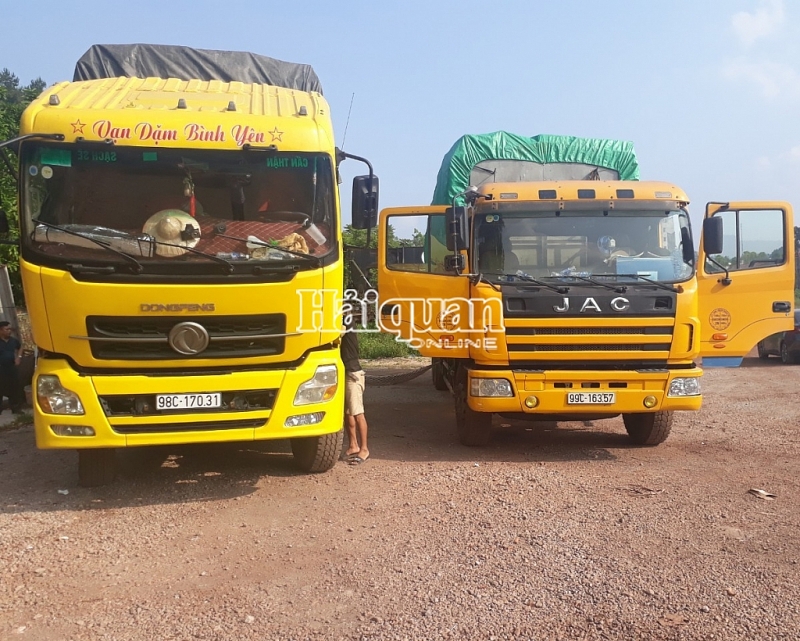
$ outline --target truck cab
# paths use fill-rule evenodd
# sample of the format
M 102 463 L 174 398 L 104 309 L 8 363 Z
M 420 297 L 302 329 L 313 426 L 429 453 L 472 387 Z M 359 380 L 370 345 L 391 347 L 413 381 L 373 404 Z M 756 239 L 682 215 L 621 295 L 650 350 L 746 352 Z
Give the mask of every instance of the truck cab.
M 490 182 L 464 192 L 464 205 L 385 209 L 380 215 L 379 278 L 382 326 L 432 359 L 435 387 L 453 391 L 458 435 L 465 445 L 483 445 L 490 439 L 493 414 L 532 420 L 593 420 L 621 416 L 634 444 L 657 445 L 667 439 L 675 411 L 701 408 L 700 358 L 708 364 L 735 365 L 765 336 L 791 328 L 794 272 L 792 208 L 786 203 L 720 203 L 708 205 L 703 233 L 696 235 L 691 226 L 688 195 L 672 183 L 607 180 Z M 389 228 L 423 232 L 421 252 L 397 252 L 387 245 Z

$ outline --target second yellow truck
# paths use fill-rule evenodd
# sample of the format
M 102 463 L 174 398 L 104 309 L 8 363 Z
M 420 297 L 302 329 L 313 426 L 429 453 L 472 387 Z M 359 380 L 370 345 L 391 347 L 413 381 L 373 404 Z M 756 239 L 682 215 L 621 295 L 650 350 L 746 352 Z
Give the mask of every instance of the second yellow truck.
M 698 252 L 688 210 L 689 198 L 680 187 L 668 182 L 640 182 L 631 144 L 551 136 L 524 138 L 502 133 L 463 137 L 446 158 L 439 176 L 435 206 L 386 209 L 380 215 L 379 281 L 383 327 L 434 359 L 433 384 L 454 393 L 457 432 L 464 445 L 482 445 L 490 440 L 493 414 L 537 420 L 592 420 L 621 416 L 634 444 L 657 445 L 667 439 L 675 411 L 701 408 L 700 359 L 707 365 L 737 365 L 762 337 L 791 328 L 794 284 L 793 221 L 791 205 L 783 202 L 720 202 L 707 205 Z M 386 243 L 388 228 L 422 231 L 425 240 L 417 252 L 392 250 Z

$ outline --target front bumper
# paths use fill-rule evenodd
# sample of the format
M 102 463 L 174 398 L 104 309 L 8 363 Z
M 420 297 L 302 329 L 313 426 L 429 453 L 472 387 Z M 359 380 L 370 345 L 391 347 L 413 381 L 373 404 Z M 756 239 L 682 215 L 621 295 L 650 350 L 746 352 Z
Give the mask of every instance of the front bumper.
M 467 390 L 471 389 L 471 379 L 476 378 L 507 379 L 511 384 L 513 396 L 501 397 L 484 397 L 468 396 L 468 406 L 477 412 L 543 414 L 583 414 L 587 415 L 684 410 L 699 410 L 702 403 L 702 395 L 675 397 L 666 396 L 673 377 L 698 377 L 703 373 L 700 368 L 671 371 L 550 371 L 540 372 L 470 370 Z M 616 399 L 610 404 L 568 404 L 567 400 L 569 392 L 614 393 Z M 536 405 L 533 409 L 525 405 L 525 400 L 532 396 L 536 398 Z M 648 397 L 655 398 L 655 404 L 647 407 L 644 400 Z
M 300 367 L 284 370 L 238 371 L 192 375 L 87 375 L 76 372 L 64 359 L 40 359 L 32 386 L 34 391 L 33 410 L 37 447 L 44 449 L 64 448 L 68 449 L 101 448 L 185 443 L 247 441 L 312 436 L 336 432 L 342 429 L 344 410 L 344 372 L 336 349 L 310 352 Z M 141 395 L 225 392 L 238 392 L 242 390 L 275 390 L 275 396 L 270 409 L 197 411 L 151 412 L 146 415 L 109 415 L 108 406 L 104 409 L 101 398 Z M 85 415 L 57 415 L 45 413 L 34 396 L 38 377 L 46 374 L 57 374 L 62 386 L 79 395 L 85 411 Z M 319 365 L 336 365 L 338 373 L 338 387 L 332 398 L 324 402 L 300 406 L 293 405 L 298 386 L 312 378 Z M 54 426 L 91 426 L 95 436 L 59 436 L 52 430 Z M 294 427 L 284 426 L 288 417 L 313 413 L 325 413 L 319 423 Z

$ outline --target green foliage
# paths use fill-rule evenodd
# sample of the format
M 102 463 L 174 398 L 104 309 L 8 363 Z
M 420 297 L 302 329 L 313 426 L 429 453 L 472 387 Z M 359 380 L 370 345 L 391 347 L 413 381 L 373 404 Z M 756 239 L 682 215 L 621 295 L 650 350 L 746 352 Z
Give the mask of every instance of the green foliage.
M 360 357 L 365 359 L 419 356 L 417 351 L 409 347 L 406 343 L 397 341 L 394 335 L 383 333 L 359 333 L 359 353 Z
M 40 77 L 21 87 L 19 78 L 7 69 L 1 69 L 0 74 L 0 142 L 18 135 L 21 115 L 27 105 L 47 86 Z M 11 176 L 4 164 L 0 166 L 0 206 L 7 214 L 10 226 L 9 239 L 17 239 L 19 235 L 19 219 L 17 205 L 17 189 L 15 177 Z M 19 271 L 19 249 L 17 245 L 0 245 L 0 262 L 8 267 L 15 300 L 18 305 L 24 305 L 24 298 Z M 0 149 L 0 153 L 4 153 L 16 171 L 16 158 L 13 153 L 7 153 Z
M 415 229 L 411 239 L 398 238 L 393 227 L 390 224 L 387 228 L 387 242 L 389 248 L 408 247 L 422 247 L 424 242 L 424 234 Z M 358 230 L 347 224 L 343 230 L 343 241 L 346 250 L 348 247 L 363 248 L 367 246 L 367 230 Z M 344 282 L 346 287 L 366 286 L 364 281 L 351 265 L 350 260 L 346 260 Z M 373 228 L 370 232 L 369 247 L 377 252 L 378 242 L 378 230 Z M 377 288 L 377 270 L 370 269 L 364 274 L 373 286 Z

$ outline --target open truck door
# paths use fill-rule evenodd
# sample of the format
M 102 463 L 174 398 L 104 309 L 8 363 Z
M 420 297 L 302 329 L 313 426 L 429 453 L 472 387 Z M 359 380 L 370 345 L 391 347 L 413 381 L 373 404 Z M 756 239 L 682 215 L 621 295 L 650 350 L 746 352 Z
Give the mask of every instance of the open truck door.
M 420 351 L 424 356 L 450 358 L 467 358 L 469 351 L 461 328 L 465 326 L 464 315 L 469 313 L 469 279 L 455 270 L 450 270 L 453 254 L 447 247 L 447 206 L 431 206 L 429 207 L 393 208 L 381 211 L 379 219 L 378 278 L 381 326 Z M 398 238 L 413 238 L 413 246 L 399 246 Z
M 697 272 L 699 300 L 698 304 L 701 329 L 701 354 L 704 367 L 739 366 L 744 356 L 762 340 L 773 334 L 793 329 L 795 273 L 794 227 L 792 207 L 786 202 L 752 202 L 711 203 L 707 204 L 700 246 Z

